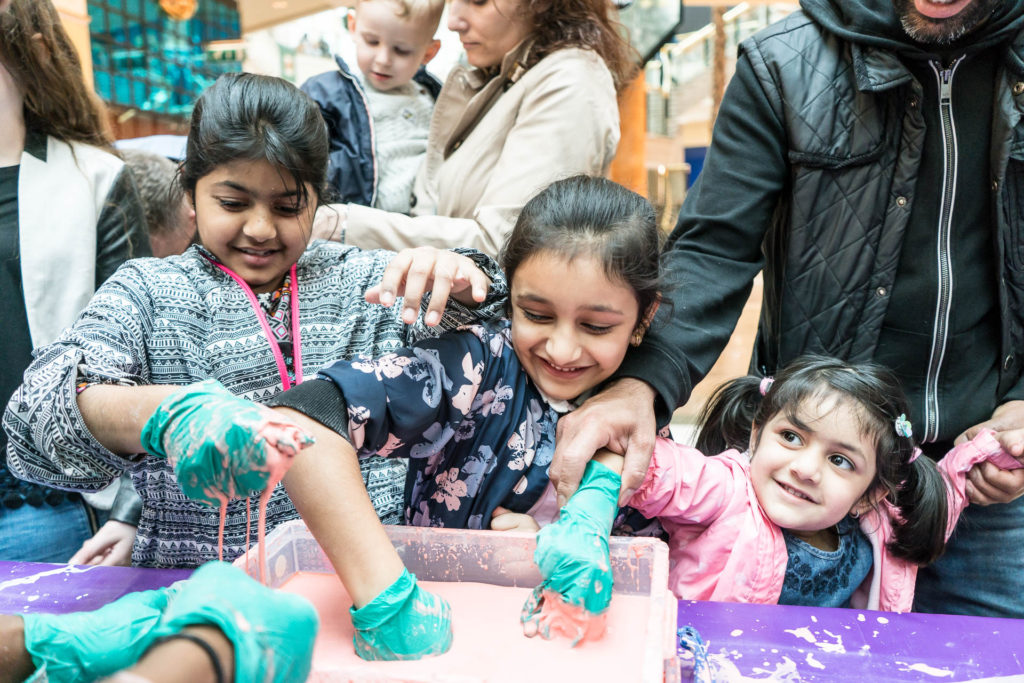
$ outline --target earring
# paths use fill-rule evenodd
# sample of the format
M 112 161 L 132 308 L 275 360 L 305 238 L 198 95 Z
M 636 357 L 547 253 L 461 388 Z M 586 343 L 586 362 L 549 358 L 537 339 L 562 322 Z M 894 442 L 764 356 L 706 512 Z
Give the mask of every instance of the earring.
M 638 326 L 633 332 L 630 338 L 629 343 L 631 346 L 638 347 L 642 342 L 645 332 L 644 326 Z

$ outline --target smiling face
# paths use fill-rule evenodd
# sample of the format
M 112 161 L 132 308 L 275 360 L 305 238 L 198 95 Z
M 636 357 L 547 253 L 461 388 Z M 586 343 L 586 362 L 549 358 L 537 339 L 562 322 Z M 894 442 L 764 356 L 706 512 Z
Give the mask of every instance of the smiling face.
M 227 267 L 236 273 L 257 293 L 273 291 L 280 286 L 286 273 L 304 251 L 310 234 L 315 208 L 315 194 L 311 185 L 306 184 L 307 203 L 303 205 L 294 179 L 265 160 L 253 161 L 237 161 L 217 166 L 209 173 L 198 180 L 194 196 L 196 222 L 201 243 Z
M 499 65 L 506 54 L 529 35 L 530 29 L 527 17 L 523 14 L 519 0 L 451 0 L 449 6 L 448 29 L 459 34 L 469 64 L 478 68 L 486 68 Z
M 433 40 L 434 30 L 423 17 L 399 16 L 399 6 L 389 0 L 363 0 L 357 7 L 354 20 L 350 23 L 356 48 L 357 64 L 368 83 L 377 90 L 388 91 L 409 83 L 421 65 L 427 62 L 436 54 L 439 43 Z
M 894 7 L 904 29 L 910 37 L 921 43 L 942 45 L 952 43 L 980 26 L 997 9 L 1005 4 L 1006 0 L 893 0 Z
M 639 317 L 639 308 L 633 290 L 622 282 L 610 280 L 605 274 L 602 263 L 591 255 L 581 254 L 569 261 L 560 255 L 549 251 L 543 251 L 525 259 L 514 272 L 511 288 L 512 321 L 511 336 L 515 351 L 527 374 L 546 395 L 554 399 L 571 400 L 609 377 L 620 365 Z
M 762 509 L 773 522 L 816 547 L 829 547 L 828 539 L 833 537 L 831 528 L 853 510 L 862 511 L 868 507 L 865 494 L 875 478 L 876 456 L 874 440 L 865 431 L 859 414 L 851 405 L 832 396 L 826 396 L 812 404 L 808 401 L 791 417 L 784 411 L 778 413 L 751 436 L 752 455 L 750 466 L 751 483 Z

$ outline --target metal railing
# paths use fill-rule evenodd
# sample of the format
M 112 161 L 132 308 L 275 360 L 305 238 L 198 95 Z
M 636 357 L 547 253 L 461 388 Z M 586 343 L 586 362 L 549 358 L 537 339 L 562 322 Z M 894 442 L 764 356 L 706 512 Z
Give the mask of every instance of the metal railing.
M 681 99 L 692 102 L 709 95 L 711 69 L 714 57 L 715 25 L 710 23 L 695 31 L 677 36 L 675 41 L 664 45 L 653 59 L 645 65 L 645 75 L 648 88 L 648 132 L 657 135 L 673 136 L 674 132 L 672 122 L 680 114 L 679 110 L 684 104 Z M 727 72 L 731 74 L 738 44 L 760 29 L 780 19 L 799 7 L 795 3 L 756 4 L 743 2 L 725 12 L 723 19 L 726 39 L 725 50 L 728 67 Z

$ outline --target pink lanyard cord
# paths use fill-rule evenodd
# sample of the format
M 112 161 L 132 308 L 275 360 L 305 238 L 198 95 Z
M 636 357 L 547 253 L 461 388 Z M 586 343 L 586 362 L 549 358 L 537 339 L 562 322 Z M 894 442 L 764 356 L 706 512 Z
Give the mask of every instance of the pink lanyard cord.
M 284 391 L 289 389 L 292 385 L 282 351 L 272 332 L 265 314 L 250 286 L 245 281 L 229 268 L 207 256 L 208 260 L 214 265 L 227 274 L 240 286 L 247 297 L 253 309 L 270 344 L 281 379 Z M 299 322 L 299 301 L 298 286 L 296 270 L 296 263 L 290 267 L 291 297 L 290 306 L 293 353 L 293 365 L 296 384 L 301 383 L 302 379 L 301 344 Z

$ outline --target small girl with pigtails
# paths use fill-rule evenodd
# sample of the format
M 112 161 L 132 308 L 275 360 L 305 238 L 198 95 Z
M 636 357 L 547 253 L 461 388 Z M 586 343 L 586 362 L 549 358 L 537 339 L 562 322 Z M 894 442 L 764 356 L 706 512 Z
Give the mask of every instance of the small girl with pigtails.
M 704 410 L 696 448 L 659 438 L 646 478 L 629 503 L 645 516 L 658 519 L 670 536 L 670 585 L 679 598 L 690 599 L 910 611 L 918 568 L 938 558 L 966 502 L 966 471 L 987 459 L 1005 470 L 1021 467 L 988 430 L 954 449 L 936 465 L 915 447 L 906 398 L 890 372 L 874 364 L 851 364 L 831 358 L 804 356 L 783 369 L 775 379 L 744 376 L 719 387 Z M 596 459 L 613 470 L 621 469 L 621 457 L 603 453 Z

